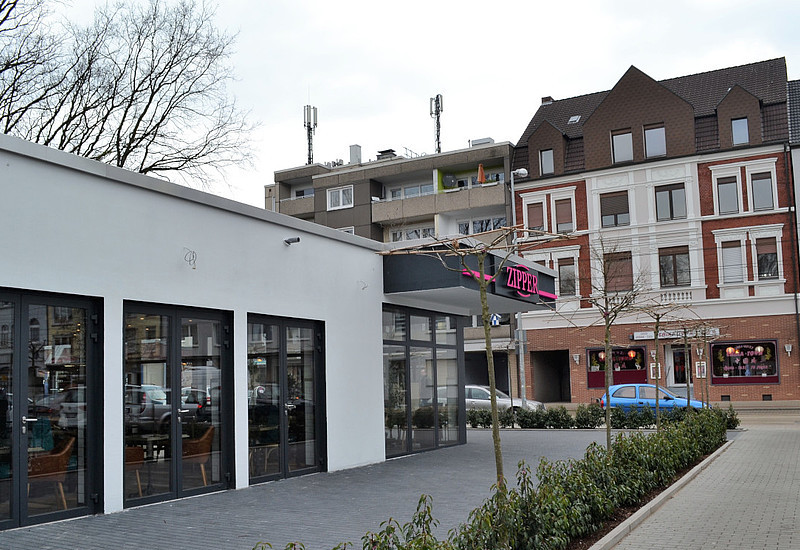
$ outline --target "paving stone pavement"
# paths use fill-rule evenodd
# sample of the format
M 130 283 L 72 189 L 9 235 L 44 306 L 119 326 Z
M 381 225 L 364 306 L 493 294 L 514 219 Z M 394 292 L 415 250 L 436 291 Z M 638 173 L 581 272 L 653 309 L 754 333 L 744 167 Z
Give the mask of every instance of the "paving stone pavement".
M 251 549 L 260 541 L 269 542 L 277 549 L 283 549 L 287 542 L 300 541 L 310 550 L 329 550 L 340 542 L 354 542 L 354 548 L 361 548 L 360 538 L 367 532 L 379 530 L 380 523 L 392 516 L 402 523 L 410 520 L 421 493 L 432 495 L 434 517 L 440 521 L 439 536 L 465 521 L 470 511 L 488 497 L 495 475 L 491 436 L 489 430 L 468 430 L 468 444 L 414 455 L 369 466 L 336 472 L 318 474 L 272 482 L 246 488 L 135 508 L 120 512 L 0 532 L 0 549 L 16 550 L 113 549 L 138 549 L 151 547 L 199 550 L 206 549 Z M 605 431 L 514 430 L 501 432 L 506 476 L 513 477 L 521 459 L 534 466 L 543 455 L 553 460 L 581 457 L 590 442 L 605 442 Z
M 747 549 L 794 550 L 800 548 L 800 429 L 796 414 L 775 424 L 763 423 L 751 426 L 736 435 L 733 443 L 704 470 L 615 546 L 614 550 L 669 550 Z

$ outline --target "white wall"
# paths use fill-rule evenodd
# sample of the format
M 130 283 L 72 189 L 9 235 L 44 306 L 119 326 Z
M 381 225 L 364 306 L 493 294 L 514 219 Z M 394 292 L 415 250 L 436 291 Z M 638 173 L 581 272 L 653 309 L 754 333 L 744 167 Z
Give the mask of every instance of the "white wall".
M 382 288 L 382 262 L 375 243 L 318 226 L 0 135 L 0 234 L 4 239 L 0 257 L 0 286 L 102 297 L 104 306 L 104 456 L 105 512 L 122 509 L 122 309 L 124 300 L 132 300 L 212 308 L 234 312 L 235 461 L 237 487 L 247 486 L 246 322 L 248 312 L 318 320 L 325 322 L 326 355 L 328 468 L 334 470 L 384 460 L 381 318 Z M 192 269 L 184 259 L 187 249 L 196 252 L 196 269 Z M 282 240 L 299 235 L 302 242 L 288 246 Z

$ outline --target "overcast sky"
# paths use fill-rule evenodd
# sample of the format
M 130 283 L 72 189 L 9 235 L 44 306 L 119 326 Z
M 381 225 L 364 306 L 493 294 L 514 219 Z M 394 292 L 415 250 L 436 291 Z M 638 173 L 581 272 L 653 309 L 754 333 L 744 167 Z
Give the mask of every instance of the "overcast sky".
M 380 2 L 361 0 L 224 0 L 217 8 L 217 26 L 238 35 L 233 63 L 238 79 L 231 92 L 262 126 L 253 137 L 257 156 L 253 169 L 231 171 L 211 192 L 263 208 L 263 186 L 272 182 L 274 171 L 306 164 L 307 156 L 306 134 L 303 125 L 303 105 L 317 106 L 319 123 L 314 138 L 314 162 L 348 160 L 350 144 L 361 144 L 363 161 L 375 158 L 378 150 L 394 149 L 400 154 L 435 153 L 434 122 L 429 113 L 429 98 L 442 93 L 445 102 L 440 125 L 443 152 L 468 147 L 469 140 L 486 137 L 516 143 L 545 95 L 560 99 L 610 89 L 632 64 L 657 80 L 785 56 L 790 79 L 800 79 L 800 1 L 695 0 L 691 1 L 535 0 L 484 0 Z M 88 23 L 95 0 L 72 0 L 71 20 Z

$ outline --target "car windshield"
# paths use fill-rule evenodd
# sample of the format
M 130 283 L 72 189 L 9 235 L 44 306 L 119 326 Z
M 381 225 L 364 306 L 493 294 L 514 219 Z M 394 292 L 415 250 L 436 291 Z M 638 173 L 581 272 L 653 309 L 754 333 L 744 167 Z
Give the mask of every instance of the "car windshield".
M 496 390 L 496 395 L 498 398 L 509 399 L 511 398 L 506 394 L 503 392 L 499 390 Z
M 166 402 L 167 396 L 165 392 L 161 389 L 149 389 L 145 391 L 150 400 L 163 404 Z

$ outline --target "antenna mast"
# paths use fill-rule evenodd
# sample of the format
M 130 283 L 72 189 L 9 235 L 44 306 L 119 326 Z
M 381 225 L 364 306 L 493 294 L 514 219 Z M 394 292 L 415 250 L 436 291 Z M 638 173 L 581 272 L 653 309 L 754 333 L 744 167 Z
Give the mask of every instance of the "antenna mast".
M 435 97 L 430 99 L 430 116 L 435 118 L 435 153 L 441 153 L 440 130 L 440 116 L 443 111 L 443 99 L 441 94 L 437 94 Z
M 304 106 L 304 125 L 307 131 L 308 149 L 308 157 L 307 164 L 309 165 L 313 163 L 313 135 L 317 126 L 317 108 L 309 105 Z

